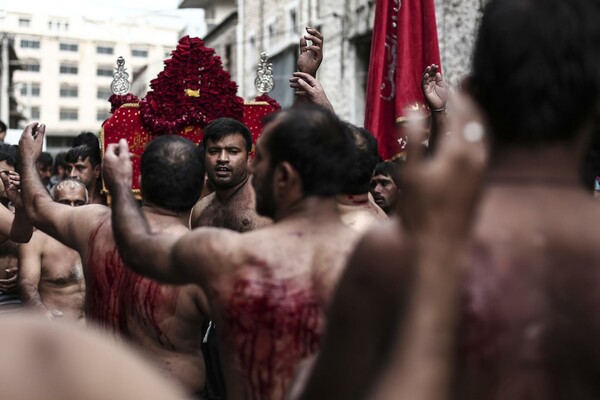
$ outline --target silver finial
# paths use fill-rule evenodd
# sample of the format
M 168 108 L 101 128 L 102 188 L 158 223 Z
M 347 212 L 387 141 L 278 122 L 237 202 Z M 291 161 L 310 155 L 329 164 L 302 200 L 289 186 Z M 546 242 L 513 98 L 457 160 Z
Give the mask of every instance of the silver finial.
M 113 80 L 111 84 L 111 90 L 113 94 L 118 95 L 125 95 L 129 92 L 131 85 L 128 79 L 129 75 L 126 71 L 124 58 L 121 55 L 117 60 L 117 66 L 113 75 Z
M 272 63 L 268 62 L 268 56 L 266 52 L 262 52 L 260 56 L 260 63 L 258 64 L 257 75 L 254 83 L 256 88 L 259 93 L 268 93 L 274 88 L 275 84 L 274 80 L 273 75 Z

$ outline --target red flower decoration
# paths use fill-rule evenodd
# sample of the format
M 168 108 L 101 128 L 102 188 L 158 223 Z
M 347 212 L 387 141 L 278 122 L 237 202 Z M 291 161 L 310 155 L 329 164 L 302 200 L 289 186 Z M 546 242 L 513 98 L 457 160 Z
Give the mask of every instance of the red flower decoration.
M 165 60 L 165 69 L 151 83 L 152 90 L 140 102 L 141 117 L 144 124 L 153 134 L 179 134 L 186 126 L 197 126 L 203 128 L 212 121 L 221 117 L 227 117 L 240 120 L 243 118 L 244 106 L 243 100 L 237 96 L 237 85 L 231 81 L 231 75 L 223 69 L 220 57 L 216 56 L 214 49 L 206 47 L 201 39 L 187 36 L 181 39 L 176 49 L 172 54 L 172 58 Z
M 276 112 L 281 110 L 281 106 L 276 100 L 272 98 L 266 93 L 262 94 L 262 95 L 255 97 L 255 101 L 260 102 L 266 102 L 274 108 L 273 112 Z
M 130 93 L 129 93 L 125 95 L 118 95 L 114 94 L 110 97 L 108 101 L 111 103 L 111 114 L 115 114 L 114 113 L 118 108 L 124 104 L 137 103 L 139 101 L 138 97 Z

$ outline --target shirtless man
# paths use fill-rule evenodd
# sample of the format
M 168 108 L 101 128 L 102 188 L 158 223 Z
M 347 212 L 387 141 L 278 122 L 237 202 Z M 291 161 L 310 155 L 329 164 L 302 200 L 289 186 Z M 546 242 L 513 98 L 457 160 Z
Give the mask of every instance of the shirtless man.
M 85 310 L 87 322 L 100 327 L 117 337 L 125 337 L 149 356 L 168 378 L 178 380 L 192 394 L 199 395 L 204 387 L 204 365 L 200 348 L 202 339 L 199 333 L 208 311 L 204 294 L 197 286 L 166 286 L 133 273 L 125 266 L 119 255 L 112 232 L 110 208 L 99 205 L 90 205 L 83 207 L 71 207 L 53 202 L 41 183 L 35 169 L 35 160 L 41 150 L 45 129 L 44 125 L 30 124 L 21 136 L 20 153 L 23 166 L 22 188 L 26 208 L 33 224 L 41 230 L 79 253 L 82 261 L 86 288 Z M 141 160 L 142 211 L 148 220 L 153 232 L 159 232 L 174 238 L 186 234 L 190 210 L 200 195 L 203 169 L 196 147 L 190 141 L 174 136 L 161 136 L 148 145 Z M 36 137 L 31 135 L 37 130 Z
M 73 320 L 79 320 L 84 318 L 84 308 L 85 286 L 80 256 L 75 250 L 65 246 L 57 240 L 39 230 L 34 232 L 30 242 L 19 247 L 19 262 L 20 268 L 19 281 L 21 301 L 51 319 L 62 317 Z M 67 179 L 56 185 L 52 190 L 54 201 L 75 207 L 85 205 L 88 201 L 87 190 L 83 182 L 73 179 Z
M 226 118 L 221 118 L 212 122 L 205 128 L 202 146 L 204 153 L 205 167 L 208 179 L 215 191 L 199 201 L 194 207 L 191 216 L 191 227 L 208 226 L 225 228 L 240 232 L 247 232 L 270 224 L 272 220 L 258 215 L 255 208 L 256 197 L 251 183 L 251 179 L 248 169 L 249 156 L 252 146 L 252 138 L 251 133 L 245 125 L 237 120 Z
M 597 203 L 579 182 L 579 170 L 586 142 L 596 121 L 600 96 L 600 76 L 597 71 L 600 60 L 600 4 L 585 0 L 491 0 L 486 6 L 474 52 L 472 74 L 466 86 L 489 120 L 489 132 L 493 146 L 482 199 L 474 225 L 474 238 L 468 246 L 469 272 L 462 295 L 464 301 L 459 310 L 457 357 L 454 361 L 452 399 L 596 399 L 600 397 L 598 382 L 600 351 L 597 340 L 600 329 L 599 311 L 600 235 L 600 211 Z M 405 239 L 397 234 L 398 227 L 392 224 L 368 234 L 360 243 L 337 293 L 323 350 L 303 399 L 363 398 L 387 359 L 396 329 L 404 325 L 406 298 L 409 292 L 412 273 L 410 253 L 404 248 Z M 570 29 L 554 30 L 559 25 Z
M 399 187 L 398 171 L 400 164 L 396 161 L 392 162 L 386 161 L 377 164 L 373 173 L 370 185 L 370 192 L 376 204 L 389 216 L 395 214 L 400 196 Z
M 325 313 L 344 264 L 356 241 L 357 234 L 341 223 L 337 211 L 335 196 L 341 190 L 345 173 L 354 161 L 353 141 L 349 129 L 332 114 L 320 108 L 304 108 L 273 114 L 257 144 L 253 180 L 257 196 L 256 208 L 259 214 L 274 218 L 274 225 L 243 234 L 223 229 L 199 228 L 179 238 L 154 234 L 136 208 L 129 188 L 132 177 L 130 158 L 125 140 L 106 149 L 104 175 L 113 199 L 113 226 L 120 253 L 132 268 L 160 280 L 175 283 L 196 282 L 205 289 L 213 313 L 212 318 L 220 329 L 220 351 L 229 399 L 285 399 L 293 376 L 301 363 L 308 360 L 317 353 L 325 323 Z

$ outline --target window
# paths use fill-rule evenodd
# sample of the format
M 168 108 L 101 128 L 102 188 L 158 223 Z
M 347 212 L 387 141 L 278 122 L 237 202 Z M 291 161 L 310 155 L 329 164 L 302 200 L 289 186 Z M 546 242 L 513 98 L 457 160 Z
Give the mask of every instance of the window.
M 61 64 L 60 67 L 60 74 L 67 74 L 76 75 L 78 72 L 78 67 L 74 65 L 66 64 Z
M 289 17 L 291 30 L 294 34 L 298 33 L 298 26 L 297 17 L 297 13 L 295 8 L 294 8 L 289 11 Z
M 148 57 L 148 50 L 142 49 L 132 49 L 131 53 L 133 57 L 144 57 L 142 58 Z
M 64 43 L 60 43 L 60 50 L 62 51 L 77 52 L 78 50 L 78 44 Z
M 39 119 L 40 119 L 40 108 L 36 106 L 37 107 L 31 107 L 30 112 L 30 119 L 34 120 Z
M 28 72 L 40 72 L 40 65 L 39 61 L 29 60 L 31 61 L 25 61 L 22 65 L 22 70 Z
M 97 76 L 112 77 L 113 77 L 113 68 L 111 67 L 98 67 L 97 70 Z
M 60 88 L 60 97 L 67 97 L 74 98 L 78 97 L 78 87 L 76 86 L 72 86 L 62 85 Z
M 96 48 L 97 54 L 101 54 L 112 55 L 114 52 L 114 48 L 110 46 L 97 46 Z
M 65 121 L 70 121 L 77 120 L 78 118 L 78 111 L 77 109 L 67 108 L 61 108 L 60 110 L 59 119 Z
M 110 117 L 110 115 L 109 110 L 104 109 L 101 109 L 97 110 L 97 121 L 103 121 Z
M 22 48 L 39 49 L 40 47 L 40 41 L 36 39 L 21 39 L 20 43 L 20 47 Z
M 97 99 L 108 100 L 113 93 L 112 93 L 111 89 L 107 88 L 98 88 L 97 91 Z
M 40 84 L 38 83 L 33 83 L 29 84 L 25 84 L 21 86 L 20 92 L 21 96 L 27 96 L 29 95 L 33 97 L 39 97 L 40 95 Z
M 20 27 L 29 27 L 31 22 L 30 18 L 24 17 L 20 17 L 18 21 L 19 28 Z

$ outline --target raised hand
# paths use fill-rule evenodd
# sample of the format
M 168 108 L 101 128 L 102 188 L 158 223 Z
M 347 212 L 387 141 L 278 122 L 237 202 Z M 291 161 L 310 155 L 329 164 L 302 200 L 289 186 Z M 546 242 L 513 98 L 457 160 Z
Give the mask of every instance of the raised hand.
M 11 202 L 17 207 L 22 205 L 21 197 L 20 192 L 20 176 L 17 172 L 11 171 L 2 171 L 0 174 L 0 178 L 4 186 L 4 190 L 6 195 L 10 202 Z
M 486 149 L 484 137 L 484 125 L 482 116 L 474 102 L 465 95 L 457 95 L 453 102 L 453 112 L 450 123 L 451 134 L 444 137 L 440 142 L 439 149 L 431 160 L 422 160 L 422 151 L 419 140 L 408 140 L 408 155 L 403 174 L 403 206 L 401 212 L 407 229 L 417 237 L 429 237 L 432 241 L 458 238 L 463 239 L 468 233 L 481 185 L 485 164 Z
M 431 110 L 444 110 L 448 99 L 448 90 L 439 69 L 437 65 L 433 64 L 426 68 L 422 77 L 421 86 L 426 101 Z
M 103 175 L 106 185 L 110 192 L 118 186 L 122 186 L 130 188 L 132 184 L 132 167 L 131 156 L 128 149 L 128 145 L 126 139 L 122 139 L 117 143 L 109 144 L 105 152 L 103 163 Z
M 308 74 L 316 78 L 316 74 L 323 58 L 323 35 L 315 29 L 308 27 L 306 28 L 307 34 L 301 37 L 299 45 L 300 45 L 300 52 L 297 64 L 298 70 Z M 313 43 L 309 46 L 308 44 L 309 39 Z
M 334 112 L 333 107 L 327 97 L 319 81 L 315 78 L 307 73 L 299 72 L 295 72 L 290 80 L 290 87 L 295 88 L 295 95 L 315 104 L 319 105 L 333 112 Z
M 35 164 L 42 151 L 45 133 L 45 125 L 36 122 L 26 126 L 21 136 L 19 143 L 19 153 L 21 162 L 31 165 Z

